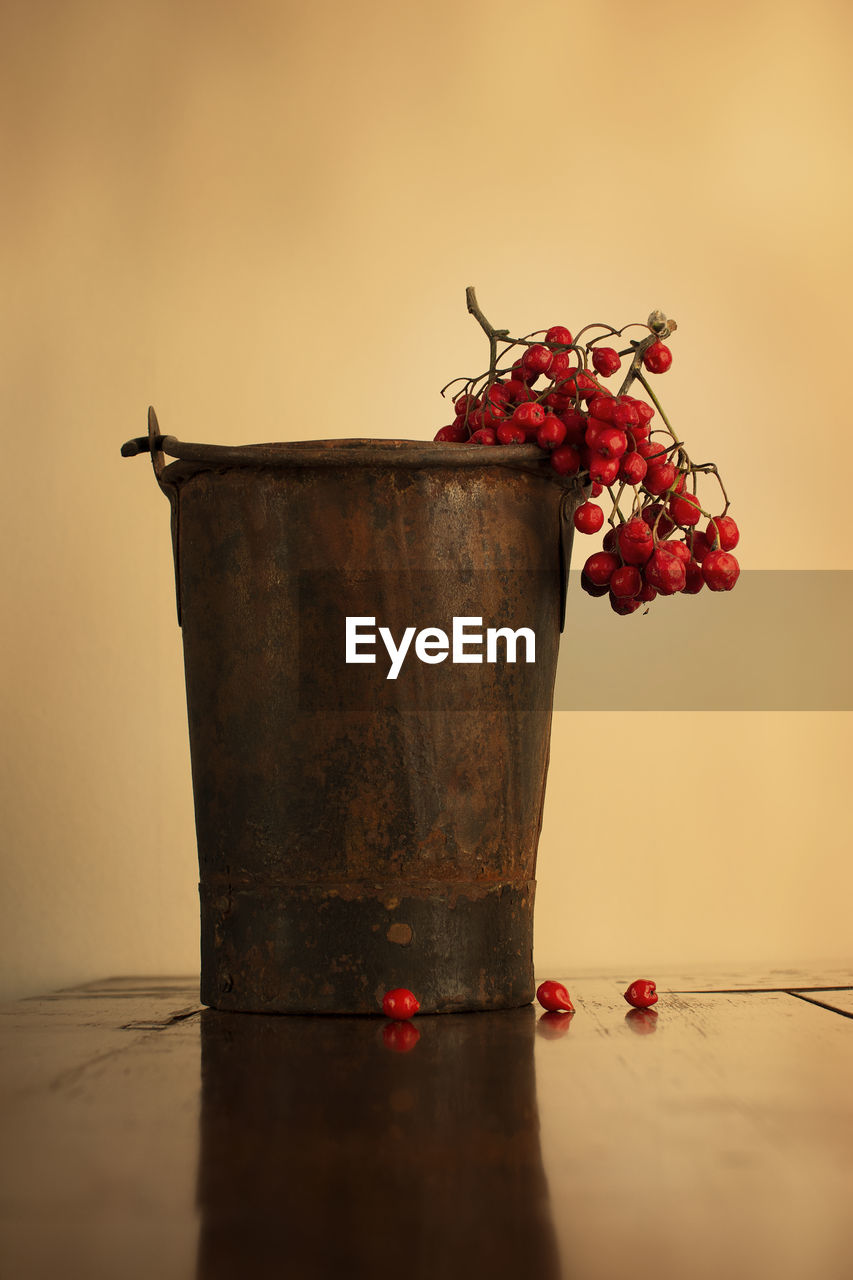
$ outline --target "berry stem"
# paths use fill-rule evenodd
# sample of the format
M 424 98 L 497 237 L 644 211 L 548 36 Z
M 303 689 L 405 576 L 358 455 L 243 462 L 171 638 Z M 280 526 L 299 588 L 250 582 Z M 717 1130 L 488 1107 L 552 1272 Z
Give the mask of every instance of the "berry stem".
M 505 329 L 496 330 L 485 317 L 478 304 L 474 287 L 469 285 L 466 289 L 466 302 L 468 311 L 472 314 L 487 334 L 489 340 L 490 356 L 488 386 L 496 379 L 497 353 L 498 339 L 505 339 L 509 337 L 509 331 Z
M 608 518 L 608 523 L 615 528 L 615 522 L 614 517 L 618 516 L 620 523 L 625 523 L 625 519 L 618 504 L 625 489 L 625 482 L 621 481 L 615 497 L 612 486 L 607 486 L 608 492 L 613 502 L 613 507 Z
M 730 504 L 729 498 L 716 464 L 710 463 L 704 464 L 695 464 L 692 468 L 694 472 L 701 472 L 704 474 L 713 474 L 717 480 L 722 493 L 725 505 L 724 510 L 720 515 L 726 515 Z
M 667 416 L 649 383 L 642 373 L 638 371 L 635 376 L 641 384 L 653 403 L 661 418 L 674 440 L 678 438 Z

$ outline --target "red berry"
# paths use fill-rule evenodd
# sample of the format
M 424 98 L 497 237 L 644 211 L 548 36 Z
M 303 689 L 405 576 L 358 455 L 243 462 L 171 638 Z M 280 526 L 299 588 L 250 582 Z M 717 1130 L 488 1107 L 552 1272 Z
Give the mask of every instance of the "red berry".
M 496 427 L 507 420 L 508 406 L 501 405 L 490 402 L 483 407 L 481 411 L 481 416 L 482 426 L 487 427 Z
M 589 400 L 600 394 L 600 389 L 592 378 L 586 372 L 570 369 L 571 376 L 560 384 L 560 390 L 564 393 L 572 396 L 579 395 L 584 399 Z
M 691 558 L 690 550 L 686 543 L 679 540 L 667 540 L 659 543 L 660 549 L 665 551 L 670 554 L 674 555 L 685 564 L 689 562 Z
M 524 429 L 526 433 L 533 434 L 544 422 L 546 415 L 544 408 L 536 403 L 525 402 L 515 408 L 511 417 L 511 421 Z
M 716 544 L 722 551 L 731 551 L 737 546 L 739 539 L 739 530 L 737 524 L 730 516 L 719 516 L 708 522 L 706 536 L 709 544 L 715 543 L 715 533 L 716 535 Z
M 632 397 L 632 402 L 636 409 L 640 424 L 647 427 L 654 415 L 654 409 L 650 405 L 643 401 Z
M 624 428 L 632 427 L 639 423 L 639 413 L 635 403 L 630 398 L 620 397 L 614 403 L 613 418 L 614 425 Z
M 644 582 L 637 598 L 640 602 L 647 603 L 653 601 L 657 596 L 657 590 L 649 584 Z
M 464 416 L 472 410 L 477 408 L 479 404 L 479 400 L 475 397 L 469 394 L 463 394 L 454 401 L 454 410 L 457 416 Z
M 657 547 L 645 565 L 643 571 L 644 580 L 662 595 L 672 595 L 682 590 L 686 582 L 686 566 L 678 557 Z
M 524 430 L 517 425 L 511 422 L 504 422 L 497 427 L 496 436 L 499 443 L 503 445 L 518 444 L 524 444 L 527 438 Z
M 590 400 L 588 406 L 590 415 L 610 425 L 614 425 L 618 402 L 613 396 L 598 394 Z
M 536 381 L 539 375 L 535 372 L 527 368 L 523 363 L 523 357 L 515 361 L 511 367 L 511 381 L 519 380 L 526 384 L 530 384 Z
M 619 566 L 619 559 L 611 553 L 606 551 L 600 551 L 589 556 L 583 567 L 583 573 L 595 587 L 607 587 L 613 573 Z
M 584 442 L 591 448 L 595 448 L 599 436 L 603 430 L 611 428 L 609 424 L 591 414 L 586 420 L 586 429 L 584 435 Z
M 545 342 L 566 346 L 570 346 L 573 340 L 571 332 L 563 326 L 557 325 L 548 329 L 545 335 Z
M 470 438 L 471 443 L 476 443 L 482 445 L 495 445 L 498 443 L 495 431 L 492 427 L 484 427 L 475 431 Z
M 523 402 L 535 398 L 535 394 L 525 382 L 516 378 L 512 378 L 503 384 L 507 394 L 507 401 L 512 403 Z
M 611 593 L 618 598 L 636 598 L 642 589 L 643 581 L 639 570 L 636 566 L 626 565 L 615 570 L 611 577 L 609 585 Z
M 659 538 L 666 538 L 675 526 L 666 514 L 662 503 L 656 502 L 645 506 L 641 511 L 641 517 Z
M 551 452 L 551 466 L 561 475 L 568 475 L 575 474 L 580 468 L 581 461 L 579 451 L 572 445 L 564 445 Z
M 553 352 L 551 363 L 547 372 L 547 376 L 551 379 L 556 381 L 566 377 L 571 367 L 571 353 L 564 351 Z
M 560 415 L 570 408 L 571 403 L 570 398 L 554 391 L 548 393 L 542 398 L 541 403 L 553 410 L 556 414 Z
M 631 983 L 624 994 L 625 1000 L 635 1008 L 644 1009 L 656 1003 L 658 999 L 655 983 L 651 980 L 639 979 Z
M 420 1040 L 420 1031 L 409 1022 L 393 1021 L 384 1025 L 382 1033 L 385 1047 L 394 1052 L 403 1053 L 411 1051 Z
M 666 493 L 677 480 L 677 469 L 673 463 L 654 463 L 649 465 L 644 482 L 644 486 L 648 493 L 656 496 Z
M 626 564 L 635 565 L 643 565 L 653 553 L 654 545 L 652 531 L 646 522 L 640 518 L 634 517 L 619 527 L 617 533 L 618 545 L 622 558 Z
M 589 465 L 588 469 L 591 480 L 606 486 L 612 484 L 618 475 L 619 467 L 619 459 L 615 457 L 605 457 L 594 450 L 590 455 Z
M 656 341 L 647 348 L 643 355 L 643 364 L 649 372 L 657 374 L 665 372 L 672 366 L 672 352 L 660 341 Z
M 595 498 L 599 497 L 603 491 L 603 486 L 600 482 L 594 481 L 591 485 L 591 496 Z
M 621 360 L 615 349 L 607 347 L 594 349 L 592 360 L 593 366 L 598 374 L 604 377 L 612 376 L 621 366 Z
M 553 354 L 547 347 L 541 344 L 535 344 L 526 350 L 521 358 L 522 368 L 536 375 L 549 372 L 552 362 Z
M 609 458 L 620 458 L 627 450 L 627 438 L 625 432 L 616 427 L 605 426 L 598 433 L 593 447 L 597 453 Z
M 740 571 L 740 567 L 735 557 L 729 553 L 718 549 L 709 551 L 702 564 L 702 571 L 705 582 L 712 591 L 727 591 L 732 589 L 736 582 Z
M 697 524 L 702 515 L 698 498 L 692 494 L 679 494 L 672 497 L 669 504 L 669 512 L 676 523 L 684 527 L 688 527 Z
M 609 594 L 609 587 L 606 585 L 601 586 L 594 584 L 582 570 L 581 575 L 581 586 L 584 591 L 591 596 L 598 597 Z
M 537 442 L 542 449 L 555 449 L 562 445 L 566 436 L 566 425 L 560 418 L 553 414 L 547 414 L 542 424 L 538 429 L 536 435 Z
M 683 594 L 696 594 L 703 589 L 705 584 L 701 566 L 695 559 L 690 559 L 686 565 L 686 578 L 685 585 L 682 589 Z
M 468 441 L 468 430 L 463 421 L 460 423 L 455 422 L 441 428 L 434 437 L 434 441 L 459 443 Z
M 636 449 L 646 461 L 648 465 L 654 465 L 666 462 L 667 458 L 667 451 L 666 446 L 657 441 L 645 440 L 640 440 L 637 444 Z
M 691 550 L 694 559 L 701 565 L 711 549 L 710 544 L 705 534 L 700 531 L 694 530 L 691 535 Z
M 540 984 L 536 992 L 536 997 L 539 1002 L 546 1010 L 553 1011 L 562 1010 L 574 1013 L 574 1008 L 567 990 L 563 984 L 552 980 L 547 980 Z
M 637 598 L 616 597 L 611 591 L 610 596 L 610 605 L 612 610 L 620 616 L 626 616 L 636 611 L 640 606 L 641 601 Z
M 610 528 L 605 534 L 602 543 L 603 550 L 618 557 L 620 556 L 617 532 L 616 528 Z
M 582 504 L 575 510 L 573 518 L 574 526 L 578 532 L 591 535 L 599 531 L 602 527 L 604 520 L 604 514 L 600 506 L 588 501 Z
M 566 443 L 580 445 L 584 440 L 587 423 L 587 417 L 581 412 L 570 407 L 561 413 L 561 419 L 566 426 Z
M 647 471 L 647 463 L 638 451 L 632 451 L 624 454 L 621 459 L 620 463 L 619 478 L 631 485 L 638 485 L 644 478 Z
M 419 1011 L 420 1005 L 414 994 L 409 989 L 397 988 L 386 992 L 382 1000 L 382 1007 L 386 1016 L 393 1019 L 404 1020 L 411 1018 Z

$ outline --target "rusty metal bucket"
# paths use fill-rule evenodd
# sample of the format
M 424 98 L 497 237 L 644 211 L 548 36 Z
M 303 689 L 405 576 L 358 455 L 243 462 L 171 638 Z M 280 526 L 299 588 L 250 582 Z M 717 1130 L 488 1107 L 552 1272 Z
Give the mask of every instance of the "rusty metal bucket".
M 236 1011 L 378 1013 L 383 992 L 402 985 L 415 991 L 424 1011 L 480 1010 L 521 1006 L 533 997 L 532 938 L 535 866 L 548 762 L 552 701 L 575 505 L 583 492 L 559 479 L 534 445 L 503 448 L 396 441 L 346 440 L 234 447 L 188 444 L 161 435 L 152 409 L 148 435 L 122 446 L 125 456 L 149 450 L 158 482 L 170 500 L 179 615 L 183 636 L 201 899 L 202 1001 L 216 1008 Z M 460 660 L 478 651 L 472 641 L 438 661 L 435 645 L 413 643 L 394 680 L 378 628 L 399 642 L 406 628 L 452 630 L 454 618 L 481 619 L 480 631 L 528 628 L 535 636 L 535 661 L 520 638 L 514 662 L 500 635 L 479 662 Z M 363 640 L 351 653 L 374 654 L 376 662 L 345 662 L 347 618 L 374 619 L 375 644 Z

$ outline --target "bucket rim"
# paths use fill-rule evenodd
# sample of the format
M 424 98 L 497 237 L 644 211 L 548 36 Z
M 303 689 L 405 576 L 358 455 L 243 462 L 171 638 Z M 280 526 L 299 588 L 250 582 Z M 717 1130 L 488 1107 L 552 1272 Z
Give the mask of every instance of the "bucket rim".
M 162 479 L 167 480 L 169 473 L 187 475 L 187 463 L 203 468 L 254 467 L 267 468 L 404 467 L 422 469 L 455 467 L 467 468 L 497 467 L 516 469 L 544 476 L 564 485 L 576 478 L 559 476 L 549 464 L 549 456 L 534 444 L 488 447 L 476 444 L 388 439 L 344 438 L 228 446 L 183 442 L 172 436 L 162 436 L 159 446 L 163 453 L 176 460 L 165 468 Z

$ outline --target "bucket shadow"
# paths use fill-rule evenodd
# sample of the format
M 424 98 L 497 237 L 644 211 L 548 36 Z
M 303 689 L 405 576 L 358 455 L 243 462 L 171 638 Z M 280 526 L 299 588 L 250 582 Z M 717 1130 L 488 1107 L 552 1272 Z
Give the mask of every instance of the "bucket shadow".
M 207 1011 L 202 1015 L 202 1104 L 198 1194 L 201 1216 L 196 1280 L 293 1276 L 305 1280 L 342 1276 L 456 1280 L 478 1274 L 558 1280 L 560 1269 L 541 1155 L 533 1053 L 536 1016 L 531 1006 L 511 1011 L 422 1017 L 411 1024 L 386 1024 L 378 1019 L 249 1015 Z

